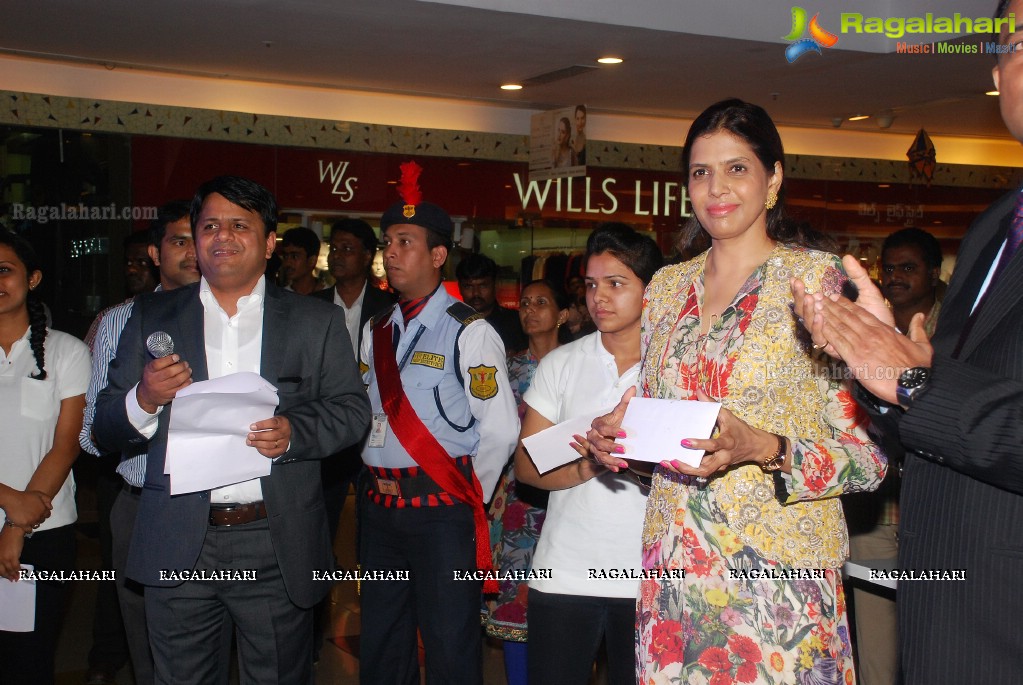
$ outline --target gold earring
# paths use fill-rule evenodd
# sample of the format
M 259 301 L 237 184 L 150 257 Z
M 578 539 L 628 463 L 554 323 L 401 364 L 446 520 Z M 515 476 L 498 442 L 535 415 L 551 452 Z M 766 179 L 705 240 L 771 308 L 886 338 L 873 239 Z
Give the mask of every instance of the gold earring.
M 765 203 L 765 207 L 768 211 L 772 209 L 776 206 L 778 199 L 777 193 L 773 191 L 769 191 Z

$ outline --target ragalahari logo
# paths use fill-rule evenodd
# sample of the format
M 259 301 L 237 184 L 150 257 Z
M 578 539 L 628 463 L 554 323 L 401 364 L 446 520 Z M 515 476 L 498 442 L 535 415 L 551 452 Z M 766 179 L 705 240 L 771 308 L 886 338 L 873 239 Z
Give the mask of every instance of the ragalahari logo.
M 792 23 L 791 32 L 782 39 L 794 42 L 785 49 L 785 54 L 788 62 L 792 63 L 808 52 L 815 52 L 820 55 L 822 48 L 830 48 L 837 44 L 838 36 L 829 32 L 821 27 L 819 23 L 819 13 L 814 15 L 807 23 L 807 13 L 802 7 L 791 7 Z M 808 32 L 809 38 L 802 37 Z

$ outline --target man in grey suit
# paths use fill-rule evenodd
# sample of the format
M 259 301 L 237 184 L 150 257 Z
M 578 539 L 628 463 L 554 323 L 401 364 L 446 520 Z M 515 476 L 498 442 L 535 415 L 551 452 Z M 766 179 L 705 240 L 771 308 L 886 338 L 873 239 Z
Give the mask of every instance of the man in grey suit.
M 127 576 L 147 586 L 146 611 L 158 683 L 207 683 L 215 681 L 220 627 L 229 614 L 237 628 L 242 683 L 312 683 L 312 606 L 329 591 L 329 583 L 314 580 L 314 571 L 333 568 L 333 560 L 319 476 L 320 460 L 359 440 L 368 428 L 369 407 L 340 311 L 314 299 L 288 293 L 266 281 L 263 274 L 276 242 L 277 202 L 265 188 L 247 179 L 228 176 L 202 184 L 191 204 L 191 220 L 202 281 L 170 292 L 137 299 L 109 371 L 109 384 L 98 398 L 94 431 L 97 443 L 118 451 L 148 441 L 147 473 L 127 565 Z M 273 462 L 269 476 L 206 491 L 172 496 L 164 465 L 174 394 L 192 382 L 244 371 L 255 371 L 278 388 L 280 403 L 275 416 L 253 423 L 245 443 Z M 146 352 L 146 338 L 155 331 L 169 332 L 177 349 L 171 356 L 153 359 Z M 195 579 L 200 574 L 228 579 Z
M 901 668 L 905 685 L 1020 682 L 1023 672 L 1023 632 L 1019 628 L 1023 597 L 1018 589 L 1023 566 L 1023 252 L 1015 249 L 1023 236 L 1023 203 L 1018 189 L 999 200 L 975 220 L 962 243 L 933 338 L 928 342 L 920 313 L 913 318 L 907 338 L 898 332 L 881 296 L 856 260 L 847 256 L 843 263 L 861 292 L 855 304 L 846 299 L 805 296 L 801 283 L 793 283 L 797 315 L 804 319 L 816 345 L 845 360 L 859 382 L 860 400 L 878 424 L 897 435 L 907 451 L 902 480 L 899 538 L 900 579 L 897 592 Z M 1020 32 L 1010 33 L 1003 22 L 999 43 L 1013 51 L 1000 54 L 993 72 L 1004 122 L 1017 141 L 1023 137 L 1023 0 L 1002 0 L 995 17 L 1004 18 L 1014 11 Z

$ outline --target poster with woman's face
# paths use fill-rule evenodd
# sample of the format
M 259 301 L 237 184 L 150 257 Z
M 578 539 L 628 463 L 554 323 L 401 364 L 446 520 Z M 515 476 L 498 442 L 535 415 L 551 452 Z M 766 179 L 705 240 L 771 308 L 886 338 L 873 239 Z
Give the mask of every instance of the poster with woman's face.
M 531 122 L 530 178 L 536 180 L 582 176 L 586 175 L 586 105 L 576 105 L 533 115 Z

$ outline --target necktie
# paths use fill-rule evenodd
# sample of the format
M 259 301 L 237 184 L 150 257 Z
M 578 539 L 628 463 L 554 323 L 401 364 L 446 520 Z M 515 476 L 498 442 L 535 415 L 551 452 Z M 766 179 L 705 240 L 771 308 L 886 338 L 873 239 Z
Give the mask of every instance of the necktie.
M 407 327 L 410 321 L 418 315 L 424 308 L 430 296 L 424 297 L 401 301 L 399 305 L 401 309 L 405 326 Z
M 1006 236 L 1006 243 L 991 283 L 988 289 L 988 291 L 1023 242 L 1023 190 L 1019 190 L 1016 195 L 1016 201 L 1012 218 L 1008 232 Z
M 952 356 L 957 359 L 970 333 L 999 277 L 1016 252 L 1023 243 L 1023 188 L 1016 195 L 1016 200 L 1009 228 L 1005 240 L 1005 245 L 994 272 L 987 288 L 964 325 Z

